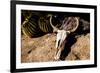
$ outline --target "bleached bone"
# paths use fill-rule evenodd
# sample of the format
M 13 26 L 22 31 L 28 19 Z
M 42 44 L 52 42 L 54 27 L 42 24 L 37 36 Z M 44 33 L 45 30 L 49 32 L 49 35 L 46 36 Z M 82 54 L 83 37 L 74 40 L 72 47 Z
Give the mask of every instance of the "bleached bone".
M 78 28 L 79 24 L 79 18 L 77 17 L 69 17 L 67 21 L 63 21 L 66 22 L 62 24 L 61 29 L 56 28 L 52 23 L 52 15 L 50 15 L 50 23 L 55 33 L 56 32 L 57 32 L 56 45 L 57 50 L 56 54 L 54 58 L 56 59 L 54 60 L 59 60 L 61 53 L 61 52 L 64 48 L 66 41 L 66 39 L 68 35 L 69 34 L 73 32 Z M 71 30 L 67 30 L 68 28 L 67 27 L 69 23 L 70 25 L 75 23 L 71 22 L 70 24 L 70 22 L 73 18 L 73 21 L 76 20 L 76 24 L 75 28 L 74 28 Z

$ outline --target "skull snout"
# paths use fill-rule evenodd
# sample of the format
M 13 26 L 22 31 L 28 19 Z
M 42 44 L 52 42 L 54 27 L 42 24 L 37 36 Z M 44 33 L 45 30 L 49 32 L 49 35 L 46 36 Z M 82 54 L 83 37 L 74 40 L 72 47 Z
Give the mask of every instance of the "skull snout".
M 67 31 L 63 30 L 59 30 L 57 34 L 56 44 L 56 48 L 58 48 L 59 46 L 59 48 L 63 45 L 65 44 L 63 44 L 66 39 L 68 34 L 67 35 Z

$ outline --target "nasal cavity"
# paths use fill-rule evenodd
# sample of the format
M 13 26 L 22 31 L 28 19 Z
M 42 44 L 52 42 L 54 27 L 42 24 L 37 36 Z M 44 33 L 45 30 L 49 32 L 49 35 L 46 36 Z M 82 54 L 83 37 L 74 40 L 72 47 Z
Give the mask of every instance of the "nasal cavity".
M 59 40 L 58 43 L 58 48 L 60 45 L 60 41 L 62 40 Z

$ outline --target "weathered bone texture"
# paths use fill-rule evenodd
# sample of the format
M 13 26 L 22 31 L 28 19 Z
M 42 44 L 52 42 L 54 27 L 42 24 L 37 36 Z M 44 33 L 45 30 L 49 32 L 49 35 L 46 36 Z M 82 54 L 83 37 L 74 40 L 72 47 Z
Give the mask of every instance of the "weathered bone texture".
M 79 24 L 79 17 L 66 17 L 63 22 L 60 29 L 56 28 L 52 23 L 52 14 L 50 17 L 50 23 L 55 32 L 57 32 L 56 46 L 57 50 L 56 54 L 54 58 L 56 59 L 54 60 L 59 60 L 61 53 L 61 52 L 64 48 L 66 41 L 66 39 L 69 33 L 73 32 L 78 28 Z

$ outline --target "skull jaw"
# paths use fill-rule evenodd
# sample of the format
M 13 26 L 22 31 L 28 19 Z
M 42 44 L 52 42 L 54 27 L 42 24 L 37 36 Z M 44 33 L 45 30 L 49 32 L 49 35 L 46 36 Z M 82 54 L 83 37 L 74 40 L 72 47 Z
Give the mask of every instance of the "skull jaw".
M 54 57 L 55 60 L 60 60 L 61 50 L 62 49 L 58 49 Z
M 54 59 L 56 60 L 60 60 L 61 53 L 64 49 L 66 41 L 65 39 L 59 48 L 58 46 Z

